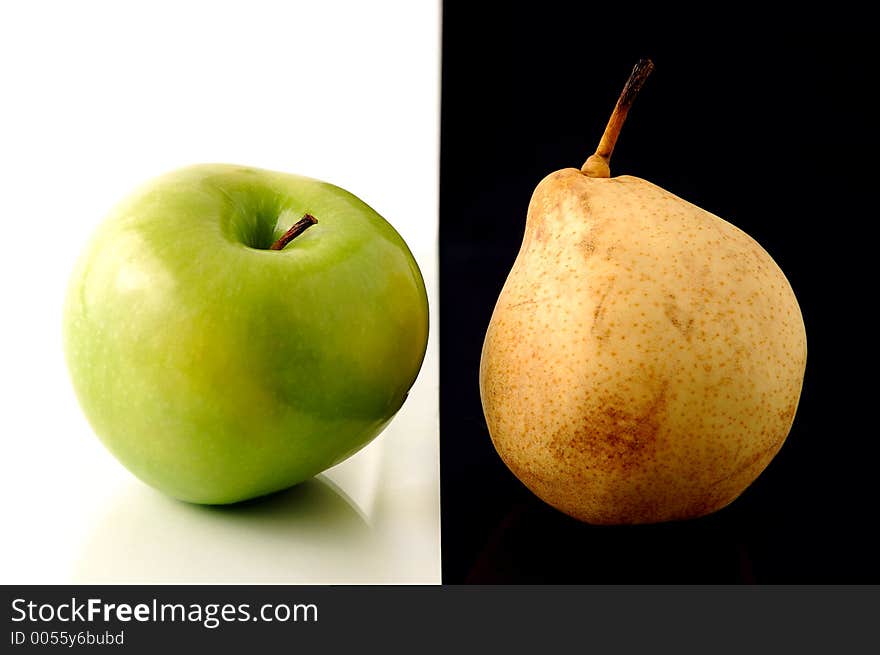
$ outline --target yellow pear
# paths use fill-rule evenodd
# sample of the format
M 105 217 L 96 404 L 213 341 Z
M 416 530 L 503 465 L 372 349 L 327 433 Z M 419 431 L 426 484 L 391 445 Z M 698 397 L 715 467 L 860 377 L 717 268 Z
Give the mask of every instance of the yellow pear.
M 541 180 L 530 201 L 523 243 L 495 307 L 484 342 L 480 371 L 480 393 L 490 435 L 502 460 L 523 483 L 545 502 L 580 520 L 596 524 L 651 523 L 702 516 L 729 505 L 763 471 L 787 438 L 798 404 L 806 362 L 806 335 L 800 308 L 785 275 L 762 247 L 739 228 L 647 181 L 631 176 L 610 177 L 608 161 L 631 102 L 653 66 L 645 59 L 638 63 L 621 95 L 598 148 L 581 169 L 562 169 Z

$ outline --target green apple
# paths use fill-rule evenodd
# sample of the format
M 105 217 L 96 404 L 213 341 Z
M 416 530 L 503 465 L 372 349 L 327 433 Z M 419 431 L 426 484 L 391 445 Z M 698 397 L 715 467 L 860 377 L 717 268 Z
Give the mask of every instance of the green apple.
M 428 326 L 427 296 L 420 270 L 402 237 L 368 205 L 339 187 L 310 178 L 230 165 L 197 165 L 166 174 L 139 189 L 112 212 L 79 259 L 67 293 L 63 323 L 65 353 L 75 391 L 88 420 L 107 448 L 136 476 L 167 494 L 193 503 L 234 503 L 290 487 L 349 457 L 377 436 L 400 408 L 419 371 L 426 349 Z

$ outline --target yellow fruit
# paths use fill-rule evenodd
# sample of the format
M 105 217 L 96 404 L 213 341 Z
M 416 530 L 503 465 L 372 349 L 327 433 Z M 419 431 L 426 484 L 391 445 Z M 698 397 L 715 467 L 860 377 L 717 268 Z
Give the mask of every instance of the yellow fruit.
M 702 516 L 728 505 L 761 473 L 785 441 L 795 415 L 806 363 L 806 333 L 795 295 L 781 270 L 757 242 L 733 225 L 642 179 L 626 176 L 608 178 L 607 162 L 622 121 L 611 117 L 611 147 L 590 158 L 582 170 L 564 168 L 540 182 L 531 199 L 522 247 L 499 297 L 484 342 L 480 372 L 481 399 L 492 440 L 503 461 L 522 482 L 547 503 L 576 518 L 596 524 L 648 523 Z M 626 90 L 614 113 L 620 113 Z

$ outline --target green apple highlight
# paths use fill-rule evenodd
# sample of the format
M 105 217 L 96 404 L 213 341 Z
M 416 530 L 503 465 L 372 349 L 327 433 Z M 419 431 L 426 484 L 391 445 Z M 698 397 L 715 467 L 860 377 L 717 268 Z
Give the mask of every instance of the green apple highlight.
M 349 457 L 377 436 L 402 405 L 420 369 L 426 348 L 428 328 L 427 296 L 420 270 L 402 237 L 374 209 L 341 188 L 309 178 L 231 165 L 198 165 L 167 174 L 144 186 L 115 208 L 80 257 L 69 286 L 63 319 L 64 349 L 76 394 L 90 423 L 107 448 L 136 476 L 167 494 L 193 503 L 235 503 L 292 486 Z M 285 232 L 298 223 L 294 237 L 285 243 Z

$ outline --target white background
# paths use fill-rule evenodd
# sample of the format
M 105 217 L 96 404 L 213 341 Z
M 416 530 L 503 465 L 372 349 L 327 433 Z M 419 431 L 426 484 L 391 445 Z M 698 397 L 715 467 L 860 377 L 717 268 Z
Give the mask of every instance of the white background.
M 2 549 L 0 583 L 133 582 L 440 582 L 437 373 L 437 224 L 439 112 L 439 1 L 307 2 L 21 2 L 0 4 L 0 210 L 2 214 L 0 349 Z M 197 162 L 229 162 L 308 175 L 341 185 L 378 210 L 406 239 L 423 270 L 432 310 L 431 335 L 426 363 L 408 401 L 389 428 L 365 450 L 300 489 L 261 503 L 230 509 L 194 507 L 168 499 L 139 482 L 103 449 L 79 410 L 67 376 L 60 341 L 61 307 L 68 275 L 84 242 L 113 204 L 141 182 L 167 170 Z

